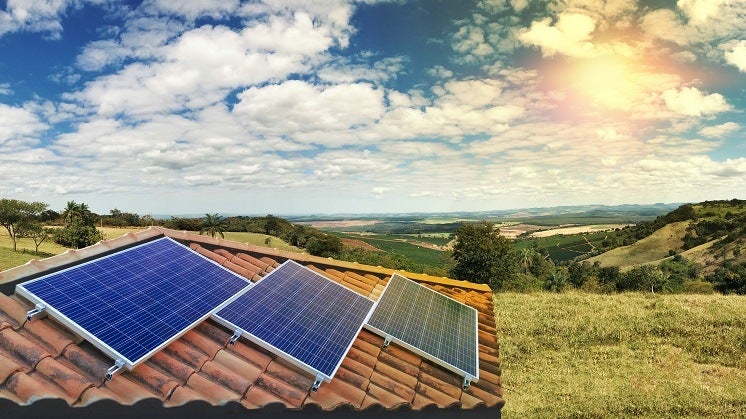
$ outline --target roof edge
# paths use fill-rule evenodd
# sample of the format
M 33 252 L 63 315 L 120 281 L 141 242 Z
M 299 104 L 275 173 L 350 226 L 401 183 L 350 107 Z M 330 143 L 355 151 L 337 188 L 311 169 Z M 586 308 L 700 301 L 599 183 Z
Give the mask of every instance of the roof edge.
M 209 237 L 188 232 L 175 230 L 155 226 L 148 228 L 160 231 L 165 235 L 174 239 L 188 240 L 216 246 L 223 246 L 243 249 L 249 251 L 275 256 L 302 262 L 322 264 L 332 267 L 338 267 L 353 270 L 359 270 L 388 275 L 399 273 L 409 278 L 424 282 L 481 291 L 492 291 L 488 285 L 444 277 L 440 277 L 400 270 L 339 260 L 330 257 L 326 258 L 303 253 L 280 250 L 276 248 L 270 248 L 218 238 Z
M 306 253 L 298 253 L 217 238 L 157 226 L 153 226 L 134 233 L 130 232 L 115 238 L 101 241 L 91 246 L 80 249 L 70 249 L 58 255 L 43 259 L 34 259 L 22 265 L 0 272 L 0 284 L 10 283 L 32 275 L 104 253 L 125 246 L 161 235 L 175 239 L 201 243 L 208 245 L 234 248 L 302 262 L 387 275 L 398 273 L 421 282 L 486 292 L 493 292 L 488 285 L 412 272 L 350 262 L 310 255 Z

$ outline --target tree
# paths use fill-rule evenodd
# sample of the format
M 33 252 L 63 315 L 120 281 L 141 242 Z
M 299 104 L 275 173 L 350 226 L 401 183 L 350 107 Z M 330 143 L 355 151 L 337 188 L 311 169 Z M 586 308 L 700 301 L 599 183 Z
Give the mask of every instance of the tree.
M 13 243 L 13 250 L 17 252 L 17 247 L 18 229 L 21 224 L 29 222 L 37 217 L 40 213 L 46 209 L 48 205 L 42 202 L 28 202 L 19 200 L 2 198 L 0 201 L 0 225 L 5 227 Z
M 477 223 L 462 223 L 455 233 L 456 239 L 453 250 L 453 257 L 456 263 L 450 273 L 456 278 L 474 282 L 489 284 L 495 289 L 501 288 L 504 281 L 508 280 L 518 269 L 518 257 L 512 249 L 510 241 L 499 234 L 493 223 L 484 221 Z
M 306 249 L 311 255 L 326 257 L 335 257 L 343 250 L 343 245 L 339 237 L 330 235 L 326 235 L 319 237 L 313 237 L 309 238 L 306 244 Z
M 62 216 L 63 220 L 68 224 L 72 222 L 75 218 L 80 216 L 78 204 L 74 201 L 67 201 L 66 207 L 63 211 Z
M 63 246 L 73 248 L 81 248 L 89 246 L 103 239 L 102 234 L 92 225 L 87 225 L 80 219 L 74 219 L 73 221 L 67 224 L 64 228 L 58 229 L 54 232 L 54 241 Z
M 83 203 L 78 204 L 74 201 L 68 201 L 62 215 L 62 217 L 66 224 L 70 224 L 77 219 L 81 220 L 83 225 L 94 226 L 93 214 L 90 210 L 87 204 Z
M 545 288 L 550 291 L 557 292 L 562 292 L 566 288 L 568 281 L 569 276 L 566 270 L 562 268 L 555 268 L 547 277 L 545 284 Z
M 38 253 L 40 245 L 49 238 L 53 231 L 53 229 L 49 229 L 44 227 L 41 223 L 35 222 L 29 222 L 19 225 L 17 236 L 20 237 L 24 237 L 32 239 L 35 245 L 35 252 Z
M 201 235 L 205 233 L 209 235 L 214 238 L 216 235 L 220 235 L 221 238 L 224 238 L 224 223 L 223 218 L 217 214 L 205 214 L 205 218 L 202 223 L 199 233 Z

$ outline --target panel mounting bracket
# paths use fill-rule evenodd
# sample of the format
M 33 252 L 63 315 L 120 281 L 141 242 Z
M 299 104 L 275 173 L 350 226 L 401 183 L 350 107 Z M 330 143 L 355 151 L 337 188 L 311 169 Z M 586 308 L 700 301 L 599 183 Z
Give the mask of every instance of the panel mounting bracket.
M 34 318 L 43 314 L 46 308 L 46 305 L 39 303 L 37 303 L 34 309 L 28 311 L 26 317 L 27 321 L 31 321 Z
M 234 345 L 243 333 L 243 330 L 240 329 L 236 329 L 230 339 L 228 343 L 230 345 Z
M 386 349 L 388 347 L 392 340 L 392 336 L 388 335 L 387 334 L 383 342 L 382 349 Z
M 463 390 L 467 390 L 469 387 L 471 383 L 472 379 L 471 377 L 465 377 L 463 382 L 462 387 Z
M 321 384 L 323 380 L 323 376 L 319 375 L 317 375 L 315 380 L 311 388 L 312 391 L 316 392 Z
M 106 381 L 110 381 L 112 379 L 113 375 L 119 373 L 125 364 L 125 363 L 126 362 L 121 359 L 117 359 L 114 365 L 107 370 L 106 377 Z

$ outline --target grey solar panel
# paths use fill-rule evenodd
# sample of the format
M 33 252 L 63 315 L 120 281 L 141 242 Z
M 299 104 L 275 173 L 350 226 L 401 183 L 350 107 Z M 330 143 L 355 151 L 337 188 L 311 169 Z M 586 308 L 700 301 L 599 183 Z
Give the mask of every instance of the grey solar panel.
M 369 315 L 373 305 L 373 301 L 289 259 L 215 314 L 214 318 L 220 323 L 235 331 L 233 340 L 241 336 L 277 354 L 317 377 L 312 389 L 316 390 L 322 381 L 330 381 L 336 372 Z
M 393 341 L 450 370 L 464 377 L 465 388 L 473 381 L 477 381 L 479 377 L 478 361 L 477 318 L 477 310 L 395 273 L 391 278 L 373 310 L 372 314 L 365 327 L 385 338 L 384 347 Z
M 15 292 L 36 304 L 37 309 L 29 313 L 29 319 L 41 310 L 83 337 L 115 360 L 115 366 L 109 371 L 108 378 L 122 367 L 131 369 L 205 319 L 250 284 L 247 280 L 169 238 L 164 237 L 19 284 Z

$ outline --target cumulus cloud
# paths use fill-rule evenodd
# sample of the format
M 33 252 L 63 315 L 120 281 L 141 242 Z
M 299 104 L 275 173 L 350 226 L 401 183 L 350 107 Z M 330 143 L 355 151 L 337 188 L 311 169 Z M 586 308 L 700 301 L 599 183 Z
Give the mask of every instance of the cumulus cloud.
M 159 13 L 172 14 L 192 19 L 199 17 L 208 16 L 215 18 L 227 15 L 232 12 L 238 9 L 239 4 L 239 0 L 182 0 L 178 1 L 160 0 L 147 0 L 141 7 L 146 9 L 150 9 Z
M 684 13 L 692 24 L 705 24 L 711 17 L 716 16 L 719 11 L 721 5 L 727 1 L 725 0 L 678 0 L 677 5 Z
M 324 29 L 315 26 L 308 15 L 297 14 L 290 20 L 271 18 L 268 22 L 253 25 L 238 32 L 223 26 L 206 26 L 188 31 L 159 51 L 160 61 L 149 65 L 139 62 L 128 65 L 117 73 L 100 77 L 91 83 L 82 91 L 66 96 L 93 107 L 99 114 L 110 115 L 121 113 L 137 116 L 186 109 L 199 109 L 222 100 L 231 89 L 284 78 L 290 73 L 303 71 L 308 66 L 306 61 L 310 56 L 320 53 L 331 45 L 332 40 Z
M 60 37 L 63 29 L 60 20 L 64 12 L 75 3 L 75 0 L 7 0 L 5 10 L 0 10 L 0 36 L 5 34 L 19 31 L 40 32 L 51 38 L 56 39 Z
M 0 146 L 7 146 L 9 143 L 20 140 L 26 140 L 38 134 L 47 127 L 35 114 L 23 108 L 15 107 L 0 103 Z
M 706 94 L 694 87 L 684 87 L 680 89 L 670 89 L 663 92 L 661 96 L 670 110 L 678 114 L 686 116 L 699 116 L 719 113 L 730 110 L 731 106 L 727 103 L 724 97 L 719 93 Z
M 371 124 L 382 115 L 384 109 L 383 92 L 368 84 L 341 84 L 328 87 L 314 86 L 304 81 L 288 81 L 281 84 L 250 88 L 238 94 L 239 101 L 232 111 L 243 120 L 246 125 L 260 132 L 293 134 L 293 133 L 321 131 L 320 135 L 311 141 L 319 143 L 325 143 L 323 131 L 344 130 L 357 126 Z
M 560 14 L 555 24 L 548 18 L 533 22 L 530 28 L 521 30 L 517 38 L 526 44 L 540 47 L 544 56 L 552 56 L 558 53 L 574 57 L 589 57 L 597 54 L 594 45 L 590 42 L 591 36 L 596 27 L 596 21 L 591 17 L 584 14 L 567 12 Z
M 732 122 L 727 122 L 719 125 L 709 126 L 702 128 L 699 132 L 702 136 L 713 138 L 718 138 L 723 136 L 737 131 L 741 128 L 739 124 Z
M 735 66 L 742 72 L 746 72 L 746 40 L 739 40 L 737 41 L 733 41 L 722 45 L 721 48 L 724 52 L 725 61 Z

